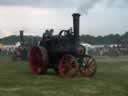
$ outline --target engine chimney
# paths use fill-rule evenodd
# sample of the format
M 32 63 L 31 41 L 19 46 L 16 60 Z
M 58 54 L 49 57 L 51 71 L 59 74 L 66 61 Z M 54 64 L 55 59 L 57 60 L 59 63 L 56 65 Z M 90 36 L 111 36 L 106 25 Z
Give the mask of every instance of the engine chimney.
M 20 30 L 20 41 L 21 45 L 24 45 L 24 40 L 23 35 L 24 37 L 24 31 L 22 30 Z
M 79 13 L 75 13 L 71 16 L 73 16 L 73 26 L 74 36 L 76 44 L 78 44 L 79 40 L 79 20 L 80 14 Z

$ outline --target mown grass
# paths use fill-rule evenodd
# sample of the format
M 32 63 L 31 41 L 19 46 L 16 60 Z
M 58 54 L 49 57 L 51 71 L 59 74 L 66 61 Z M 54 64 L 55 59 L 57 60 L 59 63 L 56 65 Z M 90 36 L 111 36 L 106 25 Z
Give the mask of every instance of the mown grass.
M 114 61 L 110 62 L 104 61 L 102 60 L 101 62 L 100 58 L 97 59 L 97 63 L 98 67 L 96 75 L 92 78 L 86 78 L 82 77 L 79 75 L 73 78 L 64 79 L 62 78 L 57 74 L 53 71 L 50 70 L 46 75 L 35 76 L 30 73 L 29 71 L 28 64 L 27 62 L 19 61 L 14 62 L 9 59 L 11 58 L 4 57 L 0 57 L 0 96 L 128 96 L 128 61 L 119 61 L 121 60 L 115 58 Z

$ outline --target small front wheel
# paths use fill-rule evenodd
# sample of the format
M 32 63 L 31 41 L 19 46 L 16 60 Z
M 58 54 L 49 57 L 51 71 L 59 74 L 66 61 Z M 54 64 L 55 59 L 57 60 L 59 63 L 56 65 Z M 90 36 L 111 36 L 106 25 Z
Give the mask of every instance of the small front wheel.
M 82 76 L 86 77 L 90 77 L 94 76 L 96 72 L 96 66 L 97 68 L 96 63 L 96 62 L 94 58 L 90 56 L 84 56 L 83 59 L 82 66 L 79 66 L 79 71 Z

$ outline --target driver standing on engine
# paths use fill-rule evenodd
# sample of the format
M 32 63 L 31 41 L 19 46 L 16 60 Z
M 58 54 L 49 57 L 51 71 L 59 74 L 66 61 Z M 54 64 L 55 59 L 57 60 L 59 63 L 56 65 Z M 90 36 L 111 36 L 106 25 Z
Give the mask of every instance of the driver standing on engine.
M 51 39 L 53 35 L 54 30 L 52 29 L 48 30 L 45 30 L 45 34 L 44 32 L 43 37 L 40 43 L 40 45 L 45 45 L 43 46 L 48 45 L 46 46 L 50 45 L 49 42 Z
M 48 39 L 50 39 L 52 37 L 54 30 L 52 29 L 48 30 L 47 29 L 43 35 L 43 38 Z

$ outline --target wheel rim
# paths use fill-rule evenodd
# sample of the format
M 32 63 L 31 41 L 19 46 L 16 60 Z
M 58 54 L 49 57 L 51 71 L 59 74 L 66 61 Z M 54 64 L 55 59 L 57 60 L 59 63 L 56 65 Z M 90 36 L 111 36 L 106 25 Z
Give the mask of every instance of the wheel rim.
M 95 75 L 96 71 L 96 62 L 94 58 L 90 57 L 84 57 L 83 60 L 84 66 L 81 68 L 79 67 L 80 74 L 85 77 L 91 77 Z
M 75 57 L 74 57 L 71 55 L 65 55 L 60 59 L 59 63 L 58 68 L 59 73 L 61 77 L 72 77 L 77 73 L 78 69 L 78 67 L 75 61 Z
M 43 60 L 43 56 L 40 48 L 38 47 L 32 47 L 30 51 L 30 57 L 29 55 L 30 59 L 29 58 L 30 65 L 30 69 L 33 75 L 34 74 L 40 74 L 44 73 L 45 70 L 44 65 L 45 61 Z

